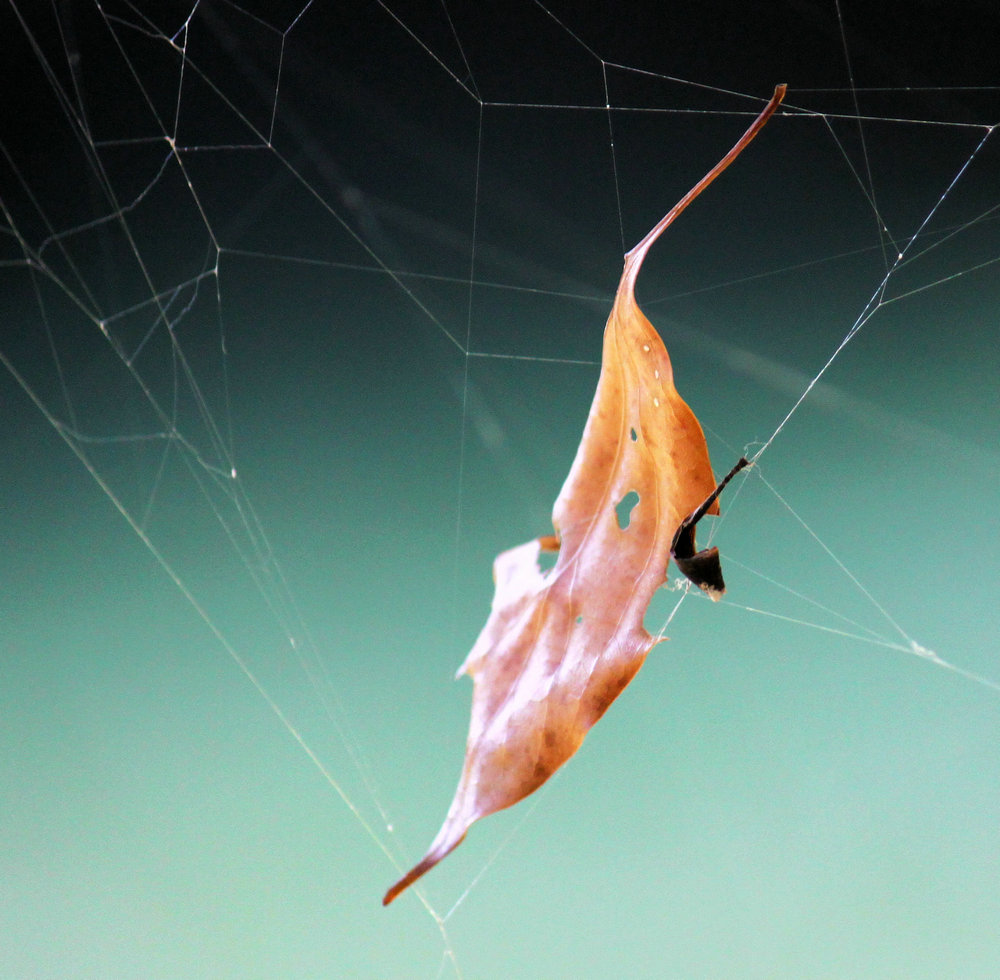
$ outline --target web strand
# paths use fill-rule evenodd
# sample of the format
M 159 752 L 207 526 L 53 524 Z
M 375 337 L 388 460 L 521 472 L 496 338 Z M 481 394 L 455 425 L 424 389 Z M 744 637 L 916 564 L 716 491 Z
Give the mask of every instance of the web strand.
M 927 213 L 917 230 L 910 238 L 872 294 L 861 313 L 827 360 L 806 387 L 772 434 L 754 455 L 752 461 L 756 462 L 766 452 L 813 389 L 848 344 L 884 304 L 885 289 L 893 275 L 905 259 L 907 253 L 982 149 L 994 131 L 991 127 L 985 133 L 971 155 L 953 177 L 932 208 Z M 990 264 L 996 260 L 991 260 L 983 266 Z

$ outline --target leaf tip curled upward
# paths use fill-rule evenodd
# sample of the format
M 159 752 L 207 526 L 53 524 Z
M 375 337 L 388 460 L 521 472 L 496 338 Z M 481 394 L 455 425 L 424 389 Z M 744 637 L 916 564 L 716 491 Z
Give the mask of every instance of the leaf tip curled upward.
M 723 578 L 718 548 L 714 547 L 695 552 L 695 528 L 699 520 L 712 510 L 721 492 L 735 475 L 751 463 L 744 455 L 705 500 L 679 524 L 671 543 L 670 553 L 679 569 L 691 582 L 699 587 L 714 601 L 719 601 L 726 590 Z
M 686 578 L 701 589 L 714 601 L 719 601 L 726 590 L 721 568 L 718 548 L 712 547 L 683 558 L 674 553 L 675 563 Z

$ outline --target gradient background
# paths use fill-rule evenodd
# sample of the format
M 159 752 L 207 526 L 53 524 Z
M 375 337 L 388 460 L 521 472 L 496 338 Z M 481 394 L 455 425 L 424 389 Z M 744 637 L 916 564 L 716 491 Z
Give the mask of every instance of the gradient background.
M 886 272 L 860 138 L 882 220 L 898 243 L 915 231 L 998 116 L 993 5 L 913 3 L 905 21 L 853 1 L 842 4 L 854 99 L 835 5 L 787 0 L 759 14 L 745 5 L 568 4 L 515 3 L 485 14 L 478 4 L 411 4 L 313 4 L 294 25 L 297 2 L 198 6 L 157 4 L 149 22 L 126 5 L 2 11 L 5 88 L 0 350 L 44 405 L 40 412 L 8 372 L 0 373 L 3 475 L 0 490 L 0 978 L 994 977 L 1000 974 L 1000 691 L 896 650 L 803 625 L 798 620 L 905 646 L 909 637 L 963 668 L 1000 683 L 997 341 L 1000 171 L 996 138 L 986 143 L 910 252 L 936 246 L 891 279 L 887 304 L 849 345 L 752 473 L 728 494 L 717 529 L 730 593 L 722 604 L 685 600 L 660 647 L 569 766 L 531 801 L 484 821 L 422 887 L 440 917 L 474 885 L 441 931 L 413 893 L 385 911 L 378 900 L 398 872 L 360 821 L 407 867 L 422 854 L 447 810 L 461 764 L 471 687 L 451 680 L 488 613 L 492 556 L 541 532 L 573 456 L 597 377 L 600 336 L 627 249 L 728 149 L 778 81 L 789 83 L 788 108 L 654 249 L 639 280 L 639 301 L 666 337 L 680 390 L 704 423 L 717 471 L 771 433 L 856 319 Z M 345 806 L 44 414 L 87 437 L 76 445 L 341 786 Z M 101 316 L 142 380 L 204 465 L 188 465 L 167 430 L 94 322 Z M 897 632 L 757 476 L 764 476 L 900 625 Z M 148 301 L 155 290 L 169 311 L 176 349 Z M 664 593 L 647 619 L 658 630 L 677 598 Z M 188 45 L 184 76 L 164 33 Z M 176 132 L 183 174 L 162 137 Z M 823 612 L 761 576 L 825 605 Z

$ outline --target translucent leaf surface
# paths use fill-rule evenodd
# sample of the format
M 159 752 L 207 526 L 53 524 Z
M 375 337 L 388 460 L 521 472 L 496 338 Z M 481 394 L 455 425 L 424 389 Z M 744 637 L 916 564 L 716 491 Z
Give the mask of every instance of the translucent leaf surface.
M 671 363 L 663 342 L 635 301 L 634 284 L 648 249 L 679 213 L 743 150 L 778 105 L 785 90 L 780 86 L 769 104 L 728 155 L 671 210 L 625 258 L 625 266 L 604 335 L 601 374 L 576 457 L 553 509 L 554 533 L 501 553 L 494 562 L 495 593 L 490 616 L 460 671 L 474 678 L 472 715 L 462 776 L 446 819 L 425 857 L 385 893 L 385 905 L 453 850 L 475 820 L 516 803 L 536 789 L 575 753 L 587 732 L 636 674 L 655 641 L 642 624 L 653 593 L 665 582 L 672 542 L 681 524 L 717 490 L 701 425 L 675 388 Z M 537 561 L 542 550 L 558 550 L 556 565 L 544 572 Z M 705 512 L 719 513 L 716 498 Z

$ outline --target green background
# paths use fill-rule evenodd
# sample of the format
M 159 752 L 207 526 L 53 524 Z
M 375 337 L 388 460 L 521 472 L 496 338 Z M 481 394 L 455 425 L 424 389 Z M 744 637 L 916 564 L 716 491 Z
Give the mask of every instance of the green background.
M 965 7 L 967 22 L 926 4 L 904 26 L 843 4 L 852 93 L 835 5 L 780 4 L 762 25 L 732 4 L 697 10 L 558 6 L 516 5 L 506 13 L 428 6 L 314 4 L 287 32 L 299 8 L 203 5 L 180 34 L 187 9 L 135 10 L 4 11 L 2 43 L 18 87 L 3 127 L 3 355 L 45 407 L 2 373 L 0 606 L 0 977 L 678 977 L 993 977 L 1000 973 L 998 545 L 997 143 L 987 139 L 889 281 L 881 309 L 845 349 L 752 472 L 727 491 L 716 530 L 730 592 L 722 604 L 686 598 L 647 664 L 563 772 L 531 800 L 485 821 L 422 885 L 446 932 L 410 892 L 387 910 L 378 903 L 399 870 L 419 859 L 445 814 L 460 768 L 472 686 L 451 680 L 489 611 L 493 555 L 543 532 L 576 448 L 597 378 L 601 335 L 624 252 L 728 149 L 778 81 L 789 83 L 788 108 L 650 253 L 638 298 L 669 346 L 679 389 L 703 422 L 717 472 L 768 438 L 865 308 L 893 257 L 937 203 L 996 117 L 992 10 Z M 201 617 L 58 434 L 57 421 L 204 611 Z M 338 783 L 348 806 L 240 670 L 214 627 Z M 901 652 L 913 640 L 988 684 Z M 663 592 L 646 621 L 660 630 L 679 596 Z M 163 33 L 188 46 L 178 110 L 179 59 Z M 817 542 L 810 529 L 871 593 L 885 615 Z M 95 325 L 102 316 L 134 376 Z M 176 134 L 183 172 L 162 134 Z M 173 327 L 156 323 L 154 292 Z M 166 413 L 151 412 L 138 378 Z

